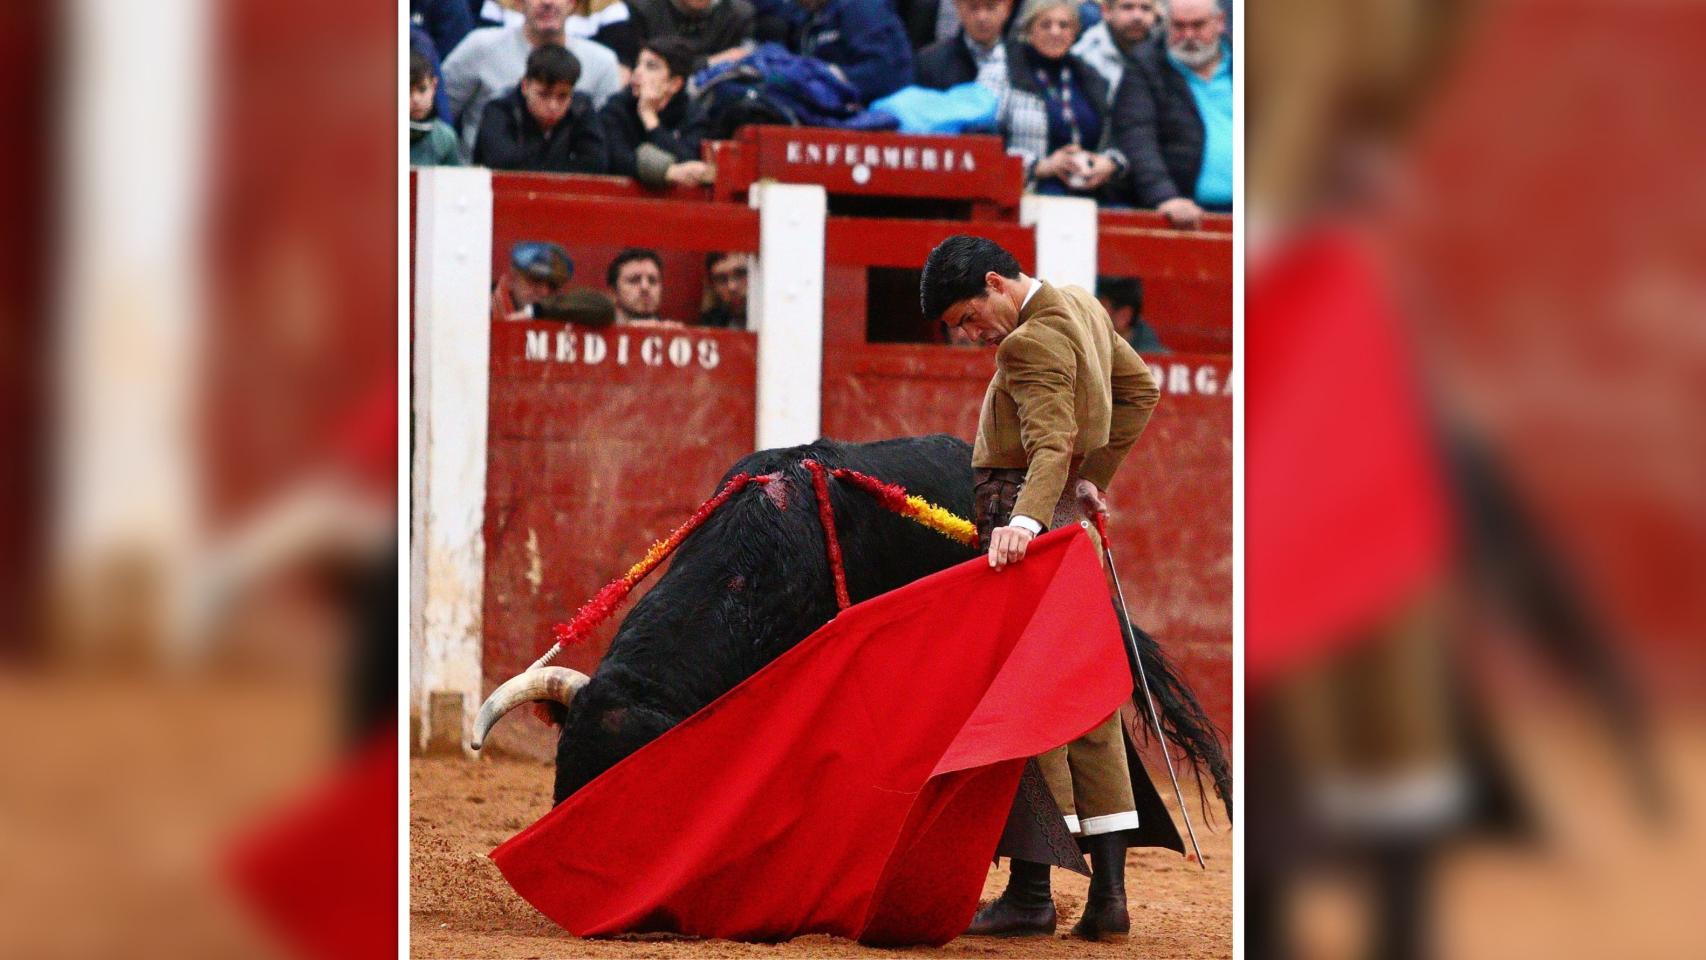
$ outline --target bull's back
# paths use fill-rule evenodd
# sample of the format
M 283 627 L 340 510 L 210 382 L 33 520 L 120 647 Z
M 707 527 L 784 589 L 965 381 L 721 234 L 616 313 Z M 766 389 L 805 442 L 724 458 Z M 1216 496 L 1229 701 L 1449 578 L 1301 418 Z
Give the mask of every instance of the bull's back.
M 848 591 L 855 603 L 889 591 L 973 557 L 974 551 L 934 530 L 890 512 L 864 491 L 838 482 L 831 495 L 844 562 Z M 819 441 L 819 455 L 833 466 L 846 466 L 886 483 L 897 484 L 914 494 L 969 520 L 972 507 L 971 445 L 956 437 L 940 434 L 854 444 Z
M 921 496 L 968 519 L 972 504 L 971 477 L 971 444 L 945 433 L 858 443 L 822 439 L 812 444 L 756 452 L 738 462 L 723 479 L 739 473 L 766 474 L 795 467 L 804 459 L 814 458 L 832 467 L 846 467 L 906 488 L 908 493 Z

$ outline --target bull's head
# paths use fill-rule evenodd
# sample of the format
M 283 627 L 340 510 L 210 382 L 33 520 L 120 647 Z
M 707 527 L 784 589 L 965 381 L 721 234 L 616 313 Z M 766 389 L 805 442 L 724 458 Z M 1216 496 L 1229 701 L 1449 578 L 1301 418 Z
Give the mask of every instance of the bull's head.
M 603 677 L 597 683 L 577 671 L 562 667 L 532 667 L 503 684 L 492 693 L 478 713 L 471 745 L 477 751 L 504 714 L 527 702 L 554 704 L 552 722 L 561 724 L 556 761 L 557 768 L 553 802 L 557 804 L 623 758 L 664 734 L 682 718 L 637 703 L 638 698 L 624 688 L 620 678 Z
M 543 701 L 561 704 L 565 709 L 572 704 L 576 695 L 590 680 L 586 675 L 568 668 L 557 666 L 536 666 L 507 681 L 496 689 L 481 706 L 477 716 L 471 744 L 473 749 L 479 750 L 493 727 L 507 713 L 523 703 Z

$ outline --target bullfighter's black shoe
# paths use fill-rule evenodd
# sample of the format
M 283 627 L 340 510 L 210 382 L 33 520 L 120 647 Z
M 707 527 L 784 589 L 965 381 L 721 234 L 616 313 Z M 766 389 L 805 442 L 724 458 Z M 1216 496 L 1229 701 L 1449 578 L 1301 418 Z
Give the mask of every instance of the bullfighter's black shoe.
M 1123 938 L 1129 935 L 1130 920 L 1123 880 L 1124 876 L 1126 843 L 1123 833 L 1114 832 L 1087 837 L 1084 843 L 1090 852 L 1092 871 L 1091 885 L 1083 915 L 1070 932 L 1075 937 L 1094 941 Z
M 999 898 L 978 912 L 967 931 L 967 935 L 1009 937 L 1032 936 L 1051 936 L 1056 931 L 1057 917 L 1051 893 L 1049 865 L 1014 859 L 1011 863 L 1011 874 L 1008 886 Z

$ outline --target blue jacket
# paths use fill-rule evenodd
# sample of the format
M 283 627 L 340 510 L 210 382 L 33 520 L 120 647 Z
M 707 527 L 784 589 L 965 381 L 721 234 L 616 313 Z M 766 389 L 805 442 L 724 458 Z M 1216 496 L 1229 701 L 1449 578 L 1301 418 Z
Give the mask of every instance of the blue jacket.
M 838 67 L 866 103 L 888 95 L 911 83 L 913 78 L 912 51 L 904 26 L 888 0 L 829 0 L 826 5 L 809 18 L 803 29 L 799 52 Z
M 715 118 L 728 105 L 739 100 L 761 98 L 791 123 L 813 126 L 842 126 L 861 114 L 862 106 L 857 89 L 833 73 L 823 62 L 790 52 L 778 44 L 764 43 L 740 61 L 715 65 L 702 70 L 693 77 L 692 88 L 698 91 L 695 102 Z M 713 121 L 710 129 L 720 132 L 720 127 Z M 721 132 L 710 138 L 721 138 Z
M 708 67 L 694 76 L 691 87 L 699 92 L 693 104 L 698 115 L 693 126 L 706 139 L 728 139 L 742 126 L 751 123 L 837 127 L 847 129 L 878 130 L 896 129 L 900 121 L 892 114 L 864 109 L 854 88 L 821 61 L 796 54 L 775 43 L 764 43 L 741 61 Z
M 440 57 L 447 56 L 475 25 L 474 17 L 467 0 L 410 0 L 411 25 L 424 30 L 431 39 Z

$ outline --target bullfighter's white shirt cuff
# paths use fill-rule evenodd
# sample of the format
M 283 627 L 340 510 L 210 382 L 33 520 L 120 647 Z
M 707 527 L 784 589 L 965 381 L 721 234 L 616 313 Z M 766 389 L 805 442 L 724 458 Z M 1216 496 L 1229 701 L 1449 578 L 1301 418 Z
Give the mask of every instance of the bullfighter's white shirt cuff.
M 1042 531 L 1042 525 L 1037 521 L 1029 516 L 1021 515 L 1016 515 L 1011 518 L 1009 525 L 1024 528 L 1033 534 L 1033 536 L 1040 535 Z

